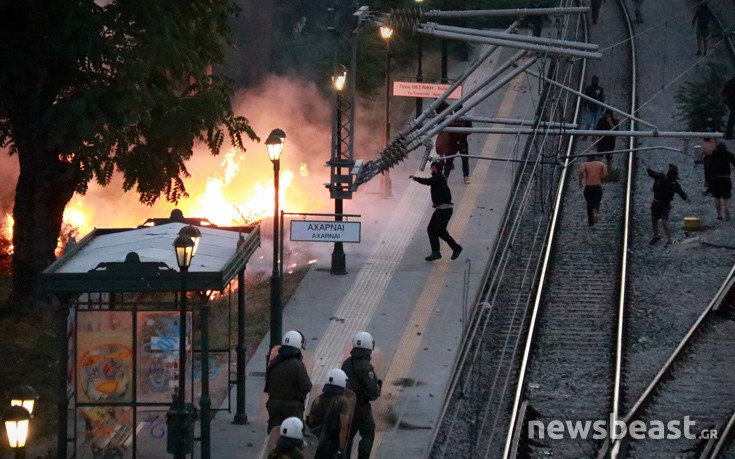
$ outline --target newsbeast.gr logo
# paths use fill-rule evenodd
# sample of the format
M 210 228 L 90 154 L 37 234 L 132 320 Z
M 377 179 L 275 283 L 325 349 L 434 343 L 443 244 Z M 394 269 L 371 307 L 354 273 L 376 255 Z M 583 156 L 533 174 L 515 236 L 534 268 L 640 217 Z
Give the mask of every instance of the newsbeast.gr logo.
M 696 422 L 691 420 L 689 416 L 685 416 L 683 420 L 670 420 L 666 422 L 658 420 L 652 420 L 646 421 L 638 420 L 631 422 L 629 426 L 625 421 L 614 419 L 612 412 L 607 420 L 564 421 L 554 420 L 547 422 L 533 420 L 528 422 L 528 438 L 534 440 L 586 439 L 601 440 L 609 438 L 613 440 L 622 439 L 627 435 L 636 440 L 649 439 L 674 440 L 682 438 L 691 439 L 717 439 L 717 431 L 713 429 L 696 430 Z

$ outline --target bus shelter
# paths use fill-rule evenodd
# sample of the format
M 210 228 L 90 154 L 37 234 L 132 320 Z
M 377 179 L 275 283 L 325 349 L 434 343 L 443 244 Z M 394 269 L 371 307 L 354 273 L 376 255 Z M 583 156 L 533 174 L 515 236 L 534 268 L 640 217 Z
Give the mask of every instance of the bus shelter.
M 260 227 L 218 227 L 200 219 L 159 219 L 138 228 L 96 229 L 71 247 L 67 246 L 65 253 L 42 273 L 42 288 L 52 296 L 58 315 L 59 336 L 64 337 L 60 347 L 60 370 L 57 381 L 58 427 L 57 458 L 147 458 L 170 457 L 171 449 L 169 434 L 173 428 L 167 421 L 177 394 L 185 394 L 186 406 L 191 408 L 187 451 L 177 455 L 192 453 L 194 440 L 200 441 L 201 457 L 209 457 L 209 425 L 213 410 L 233 411 L 228 393 L 234 384 L 236 391 L 234 424 L 246 424 L 245 401 L 245 270 L 248 261 L 260 244 Z M 188 269 L 179 269 L 173 243 L 185 227 L 194 226 L 200 235 L 195 254 Z M 226 402 L 223 408 L 210 409 L 213 394 L 223 395 Z M 185 358 L 180 360 L 180 339 L 185 339 Z M 184 371 L 184 391 L 179 390 L 180 370 Z M 185 311 L 186 324 L 181 324 L 181 311 Z

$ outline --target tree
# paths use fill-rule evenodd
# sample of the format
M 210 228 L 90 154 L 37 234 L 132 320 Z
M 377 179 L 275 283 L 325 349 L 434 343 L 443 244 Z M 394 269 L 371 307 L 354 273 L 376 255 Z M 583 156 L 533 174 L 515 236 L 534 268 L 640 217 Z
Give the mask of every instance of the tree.
M 122 175 L 124 190 L 136 190 L 142 203 L 151 204 L 162 196 L 173 202 L 187 195 L 182 178 L 190 176 L 184 163 L 192 156 L 194 142 L 199 139 L 216 156 L 227 135 L 234 147 L 244 150 L 243 137 L 258 139 L 245 118 L 232 113 L 230 81 L 217 74 L 209 75 L 208 69 L 223 62 L 226 47 L 231 44 L 228 20 L 239 11 L 231 0 L 96 0 L 0 0 L 0 53 L 4 61 L 0 69 L 0 147 L 7 147 L 10 154 L 18 156 L 20 167 L 13 213 L 15 219 L 12 299 L 25 298 L 39 294 L 39 273 L 52 262 L 65 207 L 75 193 L 84 193 L 92 179 L 106 186 L 116 170 Z
M 724 128 L 723 118 L 726 114 L 727 110 L 720 92 L 727 79 L 727 66 L 717 63 L 708 63 L 704 68 L 699 70 L 693 80 L 685 81 L 674 96 L 678 104 L 680 113 L 678 118 L 687 123 L 688 129 L 695 131 L 717 131 L 722 132 Z

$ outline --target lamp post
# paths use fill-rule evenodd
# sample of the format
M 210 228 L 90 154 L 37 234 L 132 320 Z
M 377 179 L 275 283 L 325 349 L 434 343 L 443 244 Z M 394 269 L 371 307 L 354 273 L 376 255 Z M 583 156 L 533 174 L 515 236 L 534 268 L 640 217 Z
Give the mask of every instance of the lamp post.
M 187 314 L 186 295 L 187 289 L 186 280 L 189 267 L 198 245 L 200 234 L 195 227 L 188 226 L 181 229 L 173 244 L 175 249 L 176 261 L 181 273 L 181 291 L 179 307 L 179 347 L 178 389 L 172 406 L 167 415 L 168 434 L 167 441 L 167 452 L 173 454 L 175 459 L 185 459 L 188 452 L 192 451 L 193 443 L 193 434 L 192 430 L 194 414 L 192 405 L 186 405 L 186 348 Z
M 422 66 L 422 34 L 418 32 L 418 57 L 416 81 L 420 83 L 423 81 Z M 416 118 L 419 118 L 423 110 L 423 99 L 420 97 L 416 97 Z M 423 0 L 415 0 L 419 10 L 419 21 L 421 17 L 421 5 L 423 2 Z
M 3 418 L 10 448 L 14 450 L 15 459 L 21 459 L 25 458 L 25 446 L 29 430 L 29 421 L 31 416 L 28 410 L 22 406 L 18 405 L 14 405 L 5 410 Z
M 342 121 L 342 112 L 340 92 L 344 89 L 347 79 L 347 72 L 343 71 L 332 77 L 333 86 L 336 91 L 335 123 L 333 126 L 333 142 L 332 149 L 341 150 L 342 140 L 342 131 L 341 127 Z M 335 242 L 331 260 L 331 268 L 330 273 L 334 275 L 346 275 L 346 259 L 343 244 L 342 242 Z M 338 197 L 335 200 L 335 221 L 342 221 L 343 207 L 343 199 Z
M 448 42 L 446 38 L 442 38 L 441 47 L 441 83 L 448 84 Z M 447 0 L 443 0 L 443 11 L 447 11 Z
M 390 55 L 390 40 L 393 35 L 394 30 L 390 27 L 381 25 L 380 29 L 381 37 L 386 41 L 385 79 L 385 107 L 384 130 L 384 146 L 387 146 L 390 141 Z M 388 198 L 392 196 L 392 185 L 390 175 L 390 171 L 386 170 L 381 176 L 381 198 Z
M 282 300 L 280 270 L 280 263 L 281 263 L 279 246 L 279 189 L 280 159 L 284 146 L 286 136 L 285 132 L 280 129 L 274 129 L 265 142 L 267 149 L 269 158 L 273 164 L 274 170 L 274 204 L 273 227 L 273 268 L 271 280 L 270 330 L 270 349 L 279 344 L 282 332 Z

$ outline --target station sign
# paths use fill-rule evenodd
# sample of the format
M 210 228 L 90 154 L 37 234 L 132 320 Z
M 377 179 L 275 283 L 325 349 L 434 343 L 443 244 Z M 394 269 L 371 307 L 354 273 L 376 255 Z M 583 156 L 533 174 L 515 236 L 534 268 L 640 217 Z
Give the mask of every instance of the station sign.
M 335 221 L 318 221 L 292 220 L 290 223 L 290 241 L 297 241 L 320 242 L 336 242 L 357 243 L 361 242 L 361 222 Z
M 444 92 L 451 86 L 448 84 L 436 84 L 417 82 L 409 82 L 393 81 L 393 95 L 398 96 L 424 98 L 437 98 L 444 94 Z M 459 99 L 462 95 L 462 86 L 460 85 L 446 98 L 451 99 Z

